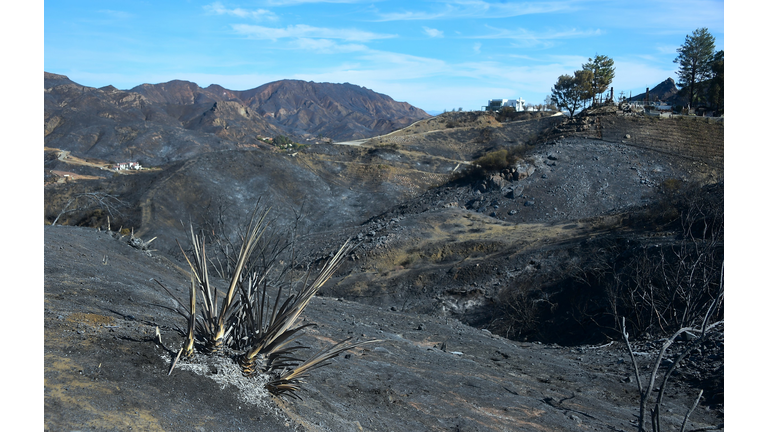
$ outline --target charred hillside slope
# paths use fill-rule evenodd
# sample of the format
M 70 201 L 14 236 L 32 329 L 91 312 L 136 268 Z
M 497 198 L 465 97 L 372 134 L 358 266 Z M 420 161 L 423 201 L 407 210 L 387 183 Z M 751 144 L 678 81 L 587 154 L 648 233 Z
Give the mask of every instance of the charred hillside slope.
M 396 430 L 571 430 L 588 427 L 598 430 L 633 430 L 638 391 L 626 347 L 619 343 L 618 318 L 624 315 L 644 372 L 671 329 L 701 317 L 701 312 L 718 294 L 723 251 L 723 125 L 692 119 L 658 119 L 589 112 L 570 121 L 562 116 L 502 120 L 485 113 L 447 113 L 355 146 L 324 144 L 292 150 L 245 148 L 208 152 L 150 170 L 95 178 L 79 178 L 46 186 L 46 219 L 49 223 L 72 197 L 95 190 L 121 199 L 120 235 L 116 218 L 108 232 L 105 208 L 92 207 L 60 219 L 83 227 L 46 227 L 46 422 L 63 428 L 86 424 L 97 430 L 110 423 L 145 429 L 231 428 L 255 422 L 266 430 L 342 430 L 366 428 Z M 224 364 L 189 363 L 167 380 L 166 370 L 173 352 L 156 342 L 153 331 L 159 329 L 167 346 L 178 347 L 184 337 L 174 330 L 183 321 L 151 279 L 163 279 L 178 295 L 190 282 L 176 240 L 186 247 L 189 221 L 205 233 L 210 252 L 226 263 L 226 239 L 236 242 L 239 225 L 261 198 L 260 205 L 272 207 L 273 234 L 289 245 L 277 261 L 293 280 L 315 273 L 346 238 L 358 245 L 311 304 L 307 316 L 320 326 L 311 330 L 306 344 L 315 349 L 351 336 L 384 340 L 340 358 L 308 379 L 303 401 L 252 400 Z M 701 388 L 707 408 L 694 411 L 692 429 L 722 424 L 724 338 L 720 330 L 686 357 L 685 366 L 671 376 L 663 423 L 676 429 Z M 45 166 L 98 175 L 97 168 L 77 165 L 49 150 Z M 184 393 L 216 395 L 210 400 L 190 400 Z M 128 402 L 133 415 L 110 414 Z M 688 280 L 656 277 L 676 273 L 696 276 Z M 157 237 L 149 246 L 132 238 L 129 227 L 144 241 Z
M 177 80 L 160 84 L 144 84 L 126 91 L 109 86 L 99 89 L 80 85 L 63 76 L 45 72 L 45 146 L 73 152 L 77 156 L 116 161 L 139 160 L 146 165 L 157 166 L 214 151 L 266 146 L 261 139 L 287 135 L 302 143 L 317 141 L 318 135 L 338 140 L 365 138 L 389 132 L 430 116 L 423 111 L 403 102 L 395 102 L 390 97 L 350 84 L 311 83 L 300 81 L 280 81 L 246 91 L 231 91 L 216 85 L 203 88 L 192 82 Z

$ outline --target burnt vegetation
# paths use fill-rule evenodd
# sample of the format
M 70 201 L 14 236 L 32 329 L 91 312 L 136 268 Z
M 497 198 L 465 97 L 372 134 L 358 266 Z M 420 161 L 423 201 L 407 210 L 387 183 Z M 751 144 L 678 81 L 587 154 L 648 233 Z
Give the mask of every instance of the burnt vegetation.
M 710 307 L 721 295 L 720 277 L 724 258 L 723 183 L 703 186 L 697 185 L 668 189 L 664 200 L 631 213 L 613 233 L 582 240 L 568 251 L 570 264 L 552 273 L 548 283 L 534 280 L 504 288 L 500 294 L 495 317 L 490 324 L 495 332 L 509 337 L 569 345 L 596 343 L 621 339 L 620 317 L 626 317 L 627 330 L 632 336 L 661 337 L 701 321 Z M 713 312 L 713 320 L 722 319 L 723 311 L 721 301 Z M 529 265 L 538 265 L 534 259 Z
M 298 285 L 287 278 L 287 270 L 294 266 L 295 262 L 285 263 L 279 259 L 293 242 L 280 240 L 274 231 L 265 236 L 269 222 L 267 218 L 269 210 L 256 208 L 246 226 L 239 228 L 241 233 L 236 245 L 225 236 L 216 237 L 215 229 L 210 227 L 215 253 L 211 256 L 207 255 L 205 233 L 196 234 L 190 225 L 192 247 L 189 254 L 182 250 L 182 254 L 190 267 L 191 277 L 187 306 L 159 281 L 156 282 L 182 307 L 177 310 L 187 323 L 186 331 L 179 328 L 179 332 L 185 335 L 185 340 L 170 368 L 169 375 L 181 358 L 192 358 L 197 351 L 209 355 L 223 355 L 229 357 L 241 367 L 243 375 L 248 377 L 259 376 L 265 378 L 265 388 L 275 395 L 298 398 L 302 380 L 313 370 L 326 365 L 327 361 L 349 350 L 378 340 L 354 341 L 349 337 L 303 360 L 297 356 L 299 351 L 307 348 L 296 342 L 304 330 L 316 324 L 303 322 L 300 317 L 312 298 L 334 273 L 351 248 L 349 240 L 327 261 L 312 280 L 308 270 Z M 229 285 L 224 293 L 216 288 L 209 274 L 209 264 Z
M 671 172 L 678 159 L 663 160 L 673 148 L 640 158 L 606 159 L 635 149 L 602 139 L 615 119 L 605 114 L 604 123 L 552 118 L 523 124 L 532 114 L 504 110 L 493 118 L 484 113 L 445 113 L 441 134 L 396 136 L 367 148 L 318 144 L 297 155 L 261 150 L 213 151 L 193 161 L 164 166 L 164 172 L 51 185 L 46 188 L 46 224 L 99 227 L 134 235 L 128 227 L 174 238 L 156 214 L 190 213 L 182 246 L 163 244 L 163 251 L 189 266 L 188 297 L 177 296 L 179 284 L 167 287 L 185 324 L 177 330 L 184 337 L 175 362 L 199 355 L 229 357 L 245 376 L 253 377 L 274 395 L 297 396 L 305 377 L 341 353 L 371 342 L 341 338 L 313 355 L 303 356 L 299 338 L 315 325 L 302 320 L 302 314 L 321 287 L 334 296 L 364 300 L 394 312 L 414 312 L 454 318 L 514 341 L 534 341 L 571 347 L 625 342 L 632 358 L 640 401 L 638 430 L 661 429 L 663 392 L 668 382 L 681 376 L 702 390 L 704 403 L 722 406 L 724 214 L 723 184 L 686 179 L 676 174 L 654 178 L 656 172 Z M 557 226 L 565 238 L 547 243 L 505 242 L 498 233 L 510 233 L 516 225 Z M 626 199 L 633 205 L 616 210 L 590 198 L 621 178 L 629 178 L 623 190 L 603 193 L 609 198 L 642 188 L 644 196 Z M 446 222 L 434 243 L 417 243 L 439 233 L 406 230 L 424 213 Z M 265 184 L 265 202 L 281 207 L 275 211 L 243 212 Z M 590 138 L 589 156 L 559 153 L 583 138 Z M 394 186 L 411 189 L 413 200 L 392 206 Z M 471 306 L 446 311 L 434 298 L 460 299 Z M 354 289 L 324 286 L 337 270 Z M 279 134 L 272 144 L 297 151 L 298 144 Z M 314 200 L 313 213 L 293 207 L 301 200 Z M 353 252 L 343 238 L 354 237 L 366 246 Z M 425 174 L 434 182 L 428 191 L 415 180 Z M 655 361 L 646 365 L 634 358 L 638 349 Z M 616 135 L 629 137 L 627 122 L 613 128 Z M 384 287 L 379 293 L 367 286 L 363 276 Z M 491 121 L 517 123 L 514 127 L 490 126 Z M 332 221 L 322 226 L 315 221 L 319 214 Z M 588 226 L 577 235 L 567 232 L 575 226 Z M 459 212 L 466 221 L 439 212 Z M 392 264 L 376 257 L 391 254 Z M 639 127 L 663 129 L 648 122 Z M 365 174 L 344 179 L 352 171 Z

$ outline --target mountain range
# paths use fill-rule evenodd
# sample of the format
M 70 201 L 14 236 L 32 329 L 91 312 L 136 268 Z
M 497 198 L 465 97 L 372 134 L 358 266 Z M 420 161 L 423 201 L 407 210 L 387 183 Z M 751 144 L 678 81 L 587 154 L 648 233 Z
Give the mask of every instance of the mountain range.
M 62 75 L 45 72 L 45 146 L 74 152 L 81 156 L 110 160 L 140 160 L 145 164 L 158 165 L 187 158 L 210 151 L 263 146 L 266 139 L 281 135 L 302 143 L 317 141 L 323 138 L 341 141 L 365 138 L 388 133 L 431 115 L 405 102 L 396 102 L 390 97 L 356 85 L 306 82 L 295 80 L 281 80 L 243 91 L 230 90 L 215 84 L 202 88 L 193 82 L 177 80 L 158 84 L 143 84 L 128 90 L 120 90 L 112 86 L 96 88 L 81 85 Z

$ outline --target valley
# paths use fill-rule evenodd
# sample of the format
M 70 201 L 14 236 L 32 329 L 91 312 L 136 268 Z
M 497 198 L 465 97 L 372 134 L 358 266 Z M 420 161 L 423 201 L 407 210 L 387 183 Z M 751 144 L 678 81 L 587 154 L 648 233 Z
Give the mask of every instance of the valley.
M 317 110 L 318 124 L 311 124 L 309 113 L 296 111 L 296 118 L 264 115 L 281 109 L 265 103 L 264 93 L 301 88 L 279 95 L 286 112 L 296 109 L 299 94 L 328 91 L 334 87 L 282 82 L 239 93 L 177 81 L 129 91 L 84 88 L 59 75 L 46 74 L 45 221 L 45 232 L 46 424 L 68 427 L 84 423 L 96 431 L 113 422 L 143 430 L 232 430 L 255 423 L 266 430 L 632 430 L 638 389 L 617 324 L 618 315 L 631 313 L 632 294 L 655 274 L 646 267 L 658 256 L 665 257 L 655 273 L 682 271 L 687 264 L 669 259 L 692 245 L 708 245 L 699 262 L 707 273 L 697 308 L 718 284 L 722 249 L 724 124 L 721 120 L 627 116 L 607 106 L 572 118 L 543 112 L 521 112 L 505 119 L 488 112 L 452 112 L 433 117 L 349 86 L 337 91 L 364 95 L 391 109 L 386 126 L 377 129 L 358 111 L 360 121 L 346 130 Z M 289 285 L 318 270 L 347 238 L 357 245 L 308 307 L 308 318 L 319 326 L 308 331 L 305 343 L 313 348 L 351 336 L 384 340 L 338 358 L 310 377 L 301 401 L 259 396 L 257 403 L 245 403 L 247 390 L 232 380 L 222 384 L 223 366 L 208 365 L 193 373 L 197 359 L 167 378 L 167 346 L 179 347 L 182 337 L 175 329 L 183 322 L 171 300 L 150 280 L 161 280 L 180 292 L 189 285 L 188 267 L 178 246 L 189 248 L 189 225 L 206 233 L 212 255 L 241 234 L 243 224 L 254 207 L 269 208 L 269 233 L 291 253 L 280 258 Z M 720 330 L 675 377 L 666 406 L 669 425 L 678 425 L 699 388 L 706 390 L 702 406 L 693 413 L 690 425 L 705 427 L 723 423 L 723 338 Z M 674 328 L 673 312 L 665 309 L 663 319 L 648 324 L 639 314 L 630 321 L 633 343 L 647 365 L 664 334 Z M 133 171 L 104 170 L 112 163 L 137 160 L 152 168 Z M 256 137 L 291 136 L 296 146 L 283 150 Z M 110 199 L 64 207 L 93 192 Z M 125 244 L 135 237 L 153 242 L 145 250 Z M 136 413 L 109 413 L 126 401 Z M 154 340 L 155 327 L 163 334 L 164 345 Z

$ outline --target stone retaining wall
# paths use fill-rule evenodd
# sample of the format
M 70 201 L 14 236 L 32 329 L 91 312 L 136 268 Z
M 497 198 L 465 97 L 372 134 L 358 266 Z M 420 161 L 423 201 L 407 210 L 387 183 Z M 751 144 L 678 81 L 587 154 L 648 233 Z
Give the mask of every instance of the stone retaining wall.
M 599 128 L 589 128 L 591 133 L 597 133 L 597 137 L 609 142 L 624 143 L 631 145 L 650 149 L 670 154 L 678 155 L 705 163 L 715 168 L 724 169 L 724 123 L 722 119 L 693 118 L 677 117 L 668 118 L 629 116 L 602 116 L 595 120 L 599 124 Z

